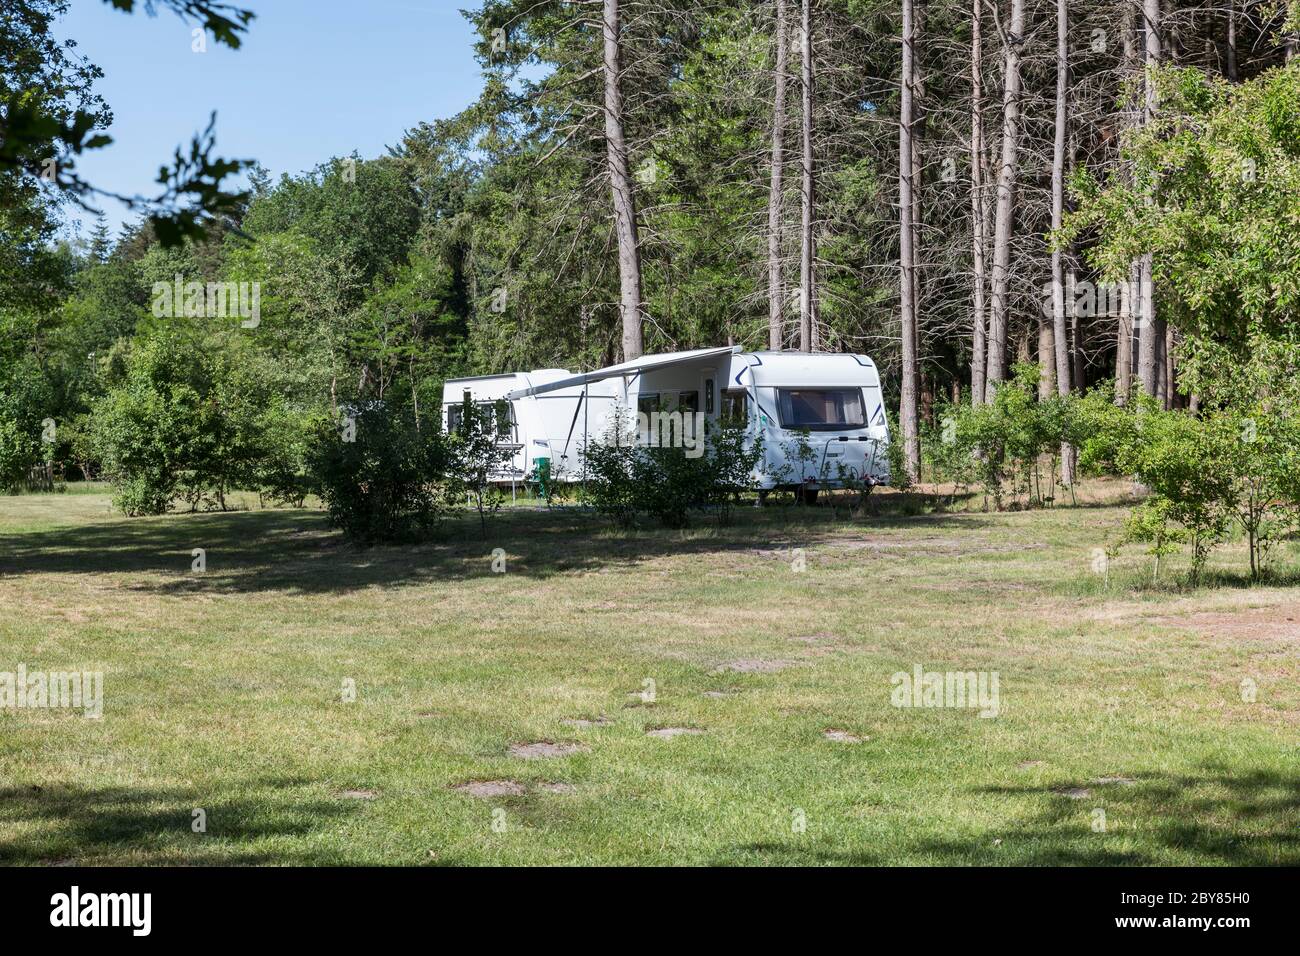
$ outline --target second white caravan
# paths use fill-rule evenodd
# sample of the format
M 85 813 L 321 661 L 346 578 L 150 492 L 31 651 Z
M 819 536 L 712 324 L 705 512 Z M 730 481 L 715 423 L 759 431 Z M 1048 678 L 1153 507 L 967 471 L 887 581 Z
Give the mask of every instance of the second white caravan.
M 691 416 L 711 426 L 725 418 L 742 421 L 753 441 L 762 438 L 764 453 L 752 476 L 760 493 L 779 488 L 799 489 L 809 498 L 820 489 L 855 484 L 877 485 L 889 483 L 888 447 L 889 431 L 878 371 L 871 359 L 863 355 L 790 352 L 741 352 L 738 346 L 651 355 L 578 375 L 556 370 L 515 374 L 512 383 L 494 383 L 493 398 L 506 397 L 520 428 L 513 441 L 550 458 L 560 480 L 582 481 L 581 450 L 587 442 L 605 440 L 617 410 L 642 417 L 642 440 L 649 439 L 643 423 L 656 414 Z M 527 471 L 527 459 L 518 463 Z

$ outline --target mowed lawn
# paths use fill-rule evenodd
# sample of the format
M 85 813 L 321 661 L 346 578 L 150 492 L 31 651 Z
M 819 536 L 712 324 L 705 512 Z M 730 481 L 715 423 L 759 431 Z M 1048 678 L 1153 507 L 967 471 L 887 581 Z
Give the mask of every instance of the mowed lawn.
M 828 508 L 741 508 L 732 527 L 616 533 L 590 514 L 518 508 L 495 518 L 483 539 L 469 522 L 443 542 L 359 551 L 344 544 L 319 511 L 261 510 L 129 520 L 110 512 L 106 493 L 0 497 L 0 671 L 88 669 L 104 672 L 104 713 L 97 721 L 67 710 L 0 709 L 0 864 L 1300 864 L 1300 592 L 1283 586 L 1143 587 L 1150 563 L 1138 550 L 1116 562 L 1108 590 L 1092 560 L 1127 514 L 1108 485 L 1078 507 L 1024 512 L 903 514 L 882 498 L 879 514 L 854 518 Z M 891 674 L 924 670 L 998 672 L 999 716 L 982 719 L 974 709 L 892 707 Z M 521 757 L 511 747 L 545 742 L 564 755 Z M 1216 556 L 1216 568 L 1243 568 L 1239 545 Z M 191 571 L 193 548 L 205 548 L 207 572 Z M 1283 570 L 1298 563 L 1289 544 L 1276 557 Z M 505 573 L 492 573 L 494 548 L 505 551 Z M 206 833 L 192 828 L 196 808 L 205 811 Z

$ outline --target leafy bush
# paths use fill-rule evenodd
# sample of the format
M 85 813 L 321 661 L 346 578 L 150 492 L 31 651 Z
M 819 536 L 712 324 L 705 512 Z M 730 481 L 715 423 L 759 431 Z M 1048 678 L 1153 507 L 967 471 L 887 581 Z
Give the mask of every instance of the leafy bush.
M 632 526 L 643 512 L 668 528 L 680 528 L 688 525 L 690 511 L 714 506 L 720 523 L 728 520 L 735 496 L 752 485 L 752 472 L 762 455 L 761 439 L 751 441 L 743 428 L 730 423 L 707 426 L 704 455 L 692 458 L 682 448 L 642 446 L 632 441 L 625 411 L 617 412 L 604 441 L 587 443 L 584 450 L 588 473 L 586 493 L 588 501 L 600 512 L 622 527 Z
M 1037 398 L 1039 374 L 1037 365 L 1026 363 L 1015 366 L 1013 378 L 998 385 L 992 402 L 980 405 L 952 404 L 941 407 L 938 417 L 941 423 L 939 443 L 932 442 L 931 460 L 938 476 L 960 485 L 979 484 L 998 510 L 1003 509 L 1007 495 L 1024 496 L 1030 503 L 1042 505 L 1054 502 L 1062 442 L 1069 439 L 1073 398 L 1053 396 L 1043 401 Z M 1049 463 L 1047 476 L 1043 474 L 1043 460 Z
M 273 385 L 273 374 L 267 362 L 235 340 L 200 338 L 176 329 L 160 329 L 137 340 L 127 355 L 121 377 L 96 404 L 92 413 L 93 444 L 116 488 L 115 504 L 128 515 L 162 514 L 178 496 L 194 509 L 226 507 L 226 496 L 234 489 L 260 487 L 264 468 L 282 451 L 272 443 L 290 441 L 290 417 Z
M 308 456 L 312 441 L 323 420 L 321 416 L 290 408 L 282 399 L 277 398 L 266 410 L 261 421 L 263 454 L 257 462 L 255 471 L 256 483 L 260 493 L 268 500 L 301 508 L 313 486 L 313 478 L 308 469 Z
M 1114 406 L 1099 393 L 1087 396 L 1077 404 L 1073 424 L 1082 466 L 1098 471 L 1132 476 L 1149 490 L 1149 497 L 1131 518 L 1121 542 L 1148 541 L 1157 560 L 1185 543 L 1191 546 L 1191 578 L 1198 578 L 1210 552 L 1236 524 L 1246 538 L 1252 578 L 1261 576 L 1272 543 L 1300 527 L 1300 385 L 1300 348 L 1260 337 L 1243 351 L 1201 341 L 1192 342 L 1183 371 L 1185 388 L 1196 389 L 1204 405 L 1199 414 L 1164 410 L 1156 401 L 1139 395 L 1129 407 Z
M 50 449 L 41 447 L 42 420 L 49 405 L 49 390 L 42 378 L 39 367 L 31 360 L 24 360 L 5 370 L 7 374 L 0 381 L 0 491 L 18 491 L 27 483 L 33 467 L 46 460 Z
M 1184 369 L 1186 387 L 1200 394 L 1212 440 L 1213 463 L 1223 486 L 1219 504 L 1241 528 L 1247 540 L 1252 578 L 1262 576 L 1271 545 L 1300 528 L 1300 343 L 1290 338 L 1279 338 L 1252 331 L 1242 348 L 1204 340 L 1191 340 Z
M 416 425 L 413 415 L 374 405 L 359 411 L 341 425 L 330 421 L 318 422 L 306 458 L 317 491 L 328 510 L 331 523 L 353 541 L 364 544 L 416 540 L 434 528 L 445 511 L 443 499 L 450 455 L 443 434 L 426 423 L 422 429 Z
M 469 494 L 479 515 L 481 531 L 486 534 L 486 516 L 497 512 L 503 500 L 503 494 L 493 482 L 501 467 L 513 457 L 513 451 L 498 444 L 498 425 L 509 412 L 509 405 L 503 400 L 492 405 L 480 406 L 467 399 L 462 406 L 458 426 L 448 437 L 451 460 L 452 494 L 459 498 L 461 494 Z

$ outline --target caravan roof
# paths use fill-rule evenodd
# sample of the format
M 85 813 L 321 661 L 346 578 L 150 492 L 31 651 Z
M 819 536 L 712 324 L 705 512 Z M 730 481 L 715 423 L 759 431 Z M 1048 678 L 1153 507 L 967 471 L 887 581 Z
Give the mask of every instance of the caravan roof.
M 645 356 L 632 360 L 589 372 L 539 384 L 510 393 L 507 397 L 512 400 L 565 388 L 578 387 L 589 383 L 626 375 L 637 375 L 647 371 L 662 369 L 715 356 L 732 355 L 740 352 L 740 346 L 727 346 Z
M 808 353 L 796 351 L 763 351 L 735 355 L 731 361 L 729 386 L 735 387 L 750 385 L 759 387 L 830 386 L 879 386 L 879 377 L 874 363 L 866 356 L 844 353 Z

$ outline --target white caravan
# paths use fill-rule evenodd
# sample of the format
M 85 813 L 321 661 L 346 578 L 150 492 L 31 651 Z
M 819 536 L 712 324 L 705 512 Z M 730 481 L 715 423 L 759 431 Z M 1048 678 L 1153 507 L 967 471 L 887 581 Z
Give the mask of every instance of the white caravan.
M 459 426 L 463 403 L 467 399 L 481 408 L 490 408 L 505 400 L 505 413 L 497 419 L 498 444 L 512 451 L 511 457 L 502 463 L 493 476 L 497 483 L 512 483 L 536 477 L 540 463 L 545 460 L 555 480 L 580 480 L 580 450 L 586 433 L 597 437 L 603 433 L 616 399 L 612 386 L 601 383 L 580 387 L 559 387 L 539 396 L 516 400 L 511 397 L 515 392 L 572 378 L 572 373 L 563 369 L 544 369 L 525 372 L 453 379 L 445 382 L 443 388 L 443 427 L 449 433 Z
M 810 499 L 822 487 L 840 487 L 848 482 L 874 485 L 890 483 L 888 456 L 889 431 L 879 376 L 872 359 L 859 355 L 784 351 L 743 353 L 734 356 L 723 399 L 727 407 L 739 414 L 742 403 L 750 432 L 763 435 L 764 459 L 756 466 L 755 477 L 760 493 L 775 488 L 801 488 Z
M 514 441 L 549 455 L 560 479 L 582 480 L 581 449 L 586 442 L 603 440 L 612 425 L 616 408 L 642 416 L 640 440 L 654 443 L 662 432 L 644 427 L 656 414 L 695 413 L 706 422 L 743 418 L 750 434 L 763 440 L 764 456 L 755 469 L 754 480 L 761 493 L 777 488 L 799 488 L 810 498 L 822 487 L 838 487 L 847 483 L 888 484 L 888 429 L 878 373 L 869 357 L 849 354 L 785 352 L 741 352 L 737 346 L 647 356 L 576 376 L 555 370 L 495 377 L 503 382 L 493 386 L 493 397 L 510 400 L 517 422 L 525 425 Z M 545 422 L 531 435 L 525 422 Z M 491 382 L 490 378 L 460 382 Z

